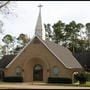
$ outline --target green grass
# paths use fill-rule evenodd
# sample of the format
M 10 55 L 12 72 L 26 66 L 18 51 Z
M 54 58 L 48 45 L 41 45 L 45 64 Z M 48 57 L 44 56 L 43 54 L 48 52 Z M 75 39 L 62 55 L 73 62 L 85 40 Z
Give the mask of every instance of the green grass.
M 90 72 L 86 72 L 87 80 L 90 81 Z
M 86 82 L 85 84 L 81 84 L 78 86 L 90 87 L 90 82 Z
M 86 84 L 86 86 L 90 86 L 90 82 L 86 82 L 85 86 Z

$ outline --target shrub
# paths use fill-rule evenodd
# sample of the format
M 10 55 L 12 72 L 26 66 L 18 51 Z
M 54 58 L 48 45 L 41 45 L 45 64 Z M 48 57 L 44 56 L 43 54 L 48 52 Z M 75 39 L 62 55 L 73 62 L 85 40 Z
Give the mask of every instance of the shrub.
M 5 82 L 23 82 L 23 77 L 17 76 L 7 76 L 9 77 L 4 77 L 3 80 Z
M 58 83 L 71 84 L 72 83 L 72 79 L 68 78 L 61 78 L 49 77 L 48 79 L 48 83 Z
M 78 74 L 76 78 L 78 81 L 79 79 L 80 84 L 82 84 L 86 83 L 87 78 L 86 77 L 84 73 L 80 73 L 82 74 Z

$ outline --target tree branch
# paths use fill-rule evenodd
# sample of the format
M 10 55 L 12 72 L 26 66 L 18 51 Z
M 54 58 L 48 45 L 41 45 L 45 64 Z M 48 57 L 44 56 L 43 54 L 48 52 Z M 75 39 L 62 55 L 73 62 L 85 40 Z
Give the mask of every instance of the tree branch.
M 1 5 L 0 4 L 0 9 L 8 4 L 10 1 L 7 1 L 7 2 Z

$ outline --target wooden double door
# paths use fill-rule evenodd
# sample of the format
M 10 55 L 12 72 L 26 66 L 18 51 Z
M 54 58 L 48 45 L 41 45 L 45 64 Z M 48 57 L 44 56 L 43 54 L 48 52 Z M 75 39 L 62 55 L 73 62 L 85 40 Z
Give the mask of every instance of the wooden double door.
M 36 64 L 33 68 L 33 81 L 43 81 L 43 69 L 42 65 L 38 64 Z

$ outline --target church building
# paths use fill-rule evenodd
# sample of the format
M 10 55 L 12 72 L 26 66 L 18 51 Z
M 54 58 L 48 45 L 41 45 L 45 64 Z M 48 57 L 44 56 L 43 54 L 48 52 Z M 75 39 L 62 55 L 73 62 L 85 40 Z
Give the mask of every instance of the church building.
M 58 78 L 56 77 L 65 78 L 69 78 L 73 79 L 73 75 L 76 71 L 77 72 L 79 73 L 83 71 L 83 69 L 82 67 L 73 55 L 67 48 L 53 42 L 45 40 L 42 37 L 42 24 L 41 11 L 41 7 L 40 5 L 39 13 L 35 29 L 35 35 L 29 43 L 19 52 L 17 56 L 16 56 L 10 61 L 2 67 L 5 76 L 21 76 L 23 77 L 23 81 L 26 82 L 38 81 L 47 82 L 49 77 Z

